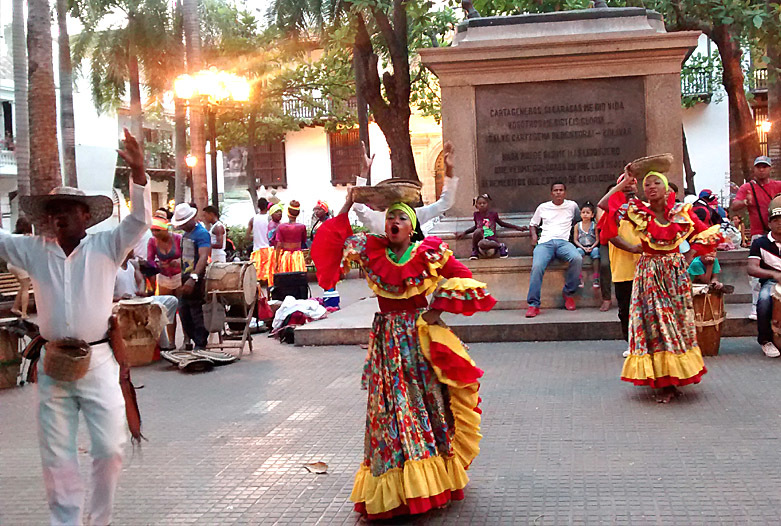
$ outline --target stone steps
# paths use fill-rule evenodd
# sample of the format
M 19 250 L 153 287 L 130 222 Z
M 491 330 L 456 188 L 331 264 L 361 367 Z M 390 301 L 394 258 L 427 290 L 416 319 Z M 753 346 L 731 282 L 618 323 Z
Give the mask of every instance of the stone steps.
M 572 312 L 559 309 L 544 309 L 537 318 L 530 319 L 524 318 L 524 312 L 519 310 L 495 310 L 488 313 L 478 313 L 471 317 L 444 314 L 443 318 L 460 338 L 467 343 L 493 342 L 608 340 L 622 338 L 616 308 L 604 313 L 592 308 L 583 308 Z M 376 298 L 367 298 L 351 305 L 325 319 L 302 326 L 295 330 L 295 345 L 300 346 L 362 344 L 367 343 L 374 314 L 378 310 Z M 756 323 L 747 319 L 750 309 L 750 304 L 734 304 L 727 307 L 727 316 L 721 336 L 726 337 L 756 335 Z

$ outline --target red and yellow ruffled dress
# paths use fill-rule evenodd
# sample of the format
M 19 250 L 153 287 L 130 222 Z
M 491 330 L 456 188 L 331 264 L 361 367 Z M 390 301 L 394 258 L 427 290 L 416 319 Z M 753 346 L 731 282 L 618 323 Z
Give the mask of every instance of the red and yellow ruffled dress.
M 274 247 L 274 251 L 269 263 L 268 286 L 271 287 L 274 283 L 274 274 L 292 272 L 306 272 L 306 263 L 303 251 L 307 241 L 306 227 L 302 224 L 298 223 L 284 223 L 279 225 L 276 229 L 272 244 Z
M 691 283 L 687 270 L 688 265 L 679 247 L 686 240 L 696 252 L 702 254 L 713 251 L 721 238 L 718 226 L 709 227 L 700 221 L 692 211 L 690 204 L 676 203 L 672 193 L 666 207 L 667 224 L 660 224 L 648 204 L 633 198 L 629 203 L 625 219 L 631 223 L 642 243 L 643 253 L 638 261 L 633 286 L 630 308 L 629 335 L 629 355 L 624 362 L 621 378 L 625 381 L 654 388 L 696 384 L 707 371 L 696 338 Z
M 343 214 L 323 223 L 310 249 L 320 284 L 326 291 L 335 285 L 349 260 L 357 260 L 364 269 L 370 289 L 377 294 L 380 310 L 374 318 L 364 376 L 368 391 L 364 460 L 357 473 L 351 497 L 357 511 L 371 519 L 382 519 L 404 514 L 418 514 L 462 498 L 468 478 L 465 472 L 479 452 L 480 433 L 479 380 L 483 373 L 473 362 L 463 344 L 448 328 L 427 324 L 420 315 L 428 308 L 427 295 L 434 293 L 431 308 L 468 315 L 491 309 L 497 301 L 485 291 L 485 284 L 472 279 L 470 271 L 454 257 L 446 244 L 436 237 L 429 237 L 413 247 L 398 263 L 389 251 L 387 237 L 352 233 L 347 214 Z
M 250 261 L 254 263 L 256 269 L 258 281 L 268 281 L 269 279 L 270 268 L 272 257 L 274 251 L 274 247 L 263 247 L 251 252 Z

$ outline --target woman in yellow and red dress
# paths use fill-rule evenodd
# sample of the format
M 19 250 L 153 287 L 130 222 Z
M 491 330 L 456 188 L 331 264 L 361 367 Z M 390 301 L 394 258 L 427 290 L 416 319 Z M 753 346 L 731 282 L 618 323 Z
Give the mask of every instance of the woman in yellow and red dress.
M 677 393 L 677 386 L 699 383 L 706 370 L 696 338 L 691 282 L 687 272 L 688 264 L 680 248 L 686 240 L 697 253 L 712 252 L 721 238 L 718 226 L 709 227 L 700 221 L 692 211 L 690 204 L 677 203 L 664 173 L 650 171 L 643 178 L 643 188 L 647 202 L 633 197 L 629 202 L 624 219 L 630 223 L 640 240 L 640 245 L 619 247 L 642 254 L 637 264 L 630 305 L 629 354 L 624 363 L 621 378 L 626 382 L 663 389 L 657 401 L 667 404 Z M 634 182 L 634 178 L 625 174 L 611 192 L 619 192 Z
M 377 296 L 380 310 L 374 317 L 363 381 L 368 390 L 364 459 L 356 475 L 351 497 L 356 511 L 371 519 L 385 519 L 399 515 L 418 514 L 462 498 L 468 478 L 465 471 L 479 452 L 480 431 L 479 380 L 483 373 L 471 359 L 462 343 L 439 319 L 442 311 L 468 315 L 492 309 L 496 300 L 485 291 L 485 284 L 472 279 L 471 272 L 453 256 L 446 244 L 436 237 L 422 237 L 413 208 L 403 203 L 392 205 L 386 214 L 385 236 L 353 234 L 347 215 L 353 200 L 348 193 L 348 200 L 340 215 L 323 223 L 310 249 L 320 284 L 326 290 L 336 285 L 349 260 L 357 260 L 364 270 L 369 286 Z M 429 305 L 427 296 L 433 294 L 433 302 Z
M 296 222 L 300 212 L 300 203 L 293 199 L 287 207 L 288 223 L 279 224 L 275 231 L 273 243 L 274 249 L 274 254 L 271 261 L 271 270 L 269 277 L 268 285 L 273 287 L 274 279 L 274 274 L 290 272 L 306 272 L 306 264 L 303 250 L 307 244 L 307 229 L 303 224 Z

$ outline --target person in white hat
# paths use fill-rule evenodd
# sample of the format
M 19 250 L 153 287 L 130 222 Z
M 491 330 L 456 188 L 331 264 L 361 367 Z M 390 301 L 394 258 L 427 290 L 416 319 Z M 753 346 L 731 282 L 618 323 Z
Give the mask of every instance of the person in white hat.
M 175 208 L 173 217 L 170 222 L 173 227 L 183 230 L 181 267 L 182 285 L 179 306 L 179 313 L 184 332 L 193 340 L 195 350 L 205 349 L 209 335 L 204 325 L 203 313 L 204 295 L 204 281 L 206 268 L 211 251 L 212 243 L 210 234 L 197 220 L 197 209 L 186 203 L 180 203 Z
M 151 194 L 145 171 L 143 151 L 130 133 L 125 129 L 125 149 L 119 153 L 131 170 L 130 192 L 132 211 L 116 228 L 88 235 L 87 229 L 112 215 L 112 200 L 105 196 L 89 196 L 77 188 L 57 187 L 50 194 L 21 197 L 21 210 L 38 229 L 50 236 L 16 236 L 0 229 L 0 257 L 29 273 L 34 289 L 41 337 L 47 340 L 38 365 L 38 432 L 44 480 L 52 524 L 72 525 L 83 524 L 104 525 L 111 522 L 114 493 L 122 466 L 123 452 L 128 433 L 124 399 L 120 387 L 119 366 L 108 343 L 107 332 L 111 314 L 115 276 L 128 251 L 136 244 L 151 223 Z M 83 377 L 72 381 L 60 381 L 47 374 L 45 364 L 49 346 L 65 338 L 79 339 L 89 345 L 89 367 Z M 92 473 L 88 520 L 83 519 L 84 489 L 78 466 L 77 435 L 80 410 L 84 417 L 91 439 Z

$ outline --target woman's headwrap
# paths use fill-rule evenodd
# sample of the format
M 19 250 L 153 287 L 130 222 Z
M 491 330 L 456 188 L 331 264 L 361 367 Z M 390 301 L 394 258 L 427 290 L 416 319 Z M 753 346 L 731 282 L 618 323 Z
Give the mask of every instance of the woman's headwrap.
M 644 184 L 647 178 L 651 176 L 655 176 L 659 178 L 663 181 L 665 188 L 665 190 L 669 190 L 669 182 L 666 176 L 663 174 L 659 172 L 653 171 L 649 171 L 645 176 L 643 179 L 643 184 Z
M 160 218 L 162 217 L 153 216 L 152 221 L 151 230 L 158 230 L 167 231 L 169 228 L 169 223 L 166 219 Z
M 280 212 L 284 210 L 284 206 L 281 202 L 271 206 L 268 212 L 269 215 L 273 215 L 277 212 L 279 211 Z
M 300 204 L 296 201 L 291 201 L 291 202 L 287 207 L 287 212 L 288 216 L 295 217 L 299 216 L 300 210 Z M 292 203 L 297 203 L 295 204 Z
M 397 210 L 401 211 L 406 214 L 409 218 L 411 222 L 413 231 L 417 226 L 417 217 L 415 212 L 413 208 L 408 205 L 404 203 L 399 202 L 394 204 L 390 206 L 386 212 L 386 219 L 390 213 Z
M 322 200 L 318 200 L 316 204 L 316 207 L 323 209 L 326 214 L 329 213 L 329 208 L 327 204 L 323 201 Z

